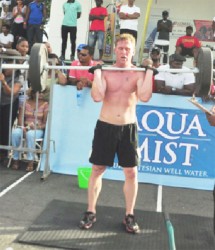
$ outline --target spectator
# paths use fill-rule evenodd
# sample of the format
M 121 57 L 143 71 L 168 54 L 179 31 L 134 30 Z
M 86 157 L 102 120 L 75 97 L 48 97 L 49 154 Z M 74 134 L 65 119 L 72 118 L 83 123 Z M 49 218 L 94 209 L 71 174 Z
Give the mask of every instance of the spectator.
M 134 5 L 134 1 L 136 0 L 128 0 L 128 4 L 126 5 L 122 5 L 120 9 L 119 15 L 120 21 L 120 34 L 126 33 L 131 34 L 135 39 L 137 43 L 138 29 L 138 19 L 140 16 L 140 8 Z
M 12 12 L 14 20 L 12 27 L 12 33 L 14 37 L 14 41 L 13 46 L 14 50 L 16 48 L 17 40 L 20 38 L 18 37 L 23 37 L 27 38 L 26 33 L 26 28 L 24 28 L 24 22 L 26 17 L 27 7 L 28 6 L 24 5 L 23 0 L 16 0 L 17 5 L 13 7 L 13 12 Z
M 82 8 L 80 3 L 76 0 L 68 0 L 67 2 L 63 4 L 63 8 L 64 16 L 62 25 L 61 29 L 62 43 L 61 54 L 60 58 L 61 60 L 65 60 L 65 55 L 67 44 L 67 40 L 68 34 L 70 34 L 71 48 L 71 53 L 70 57 L 71 61 L 73 61 L 75 57 L 76 42 L 77 26 L 77 19 L 79 19 L 81 15 Z
M 14 37 L 11 33 L 10 35 L 10 26 L 6 24 L 5 23 L 2 27 L 2 33 L 0 33 L 0 46 L 6 48 L 12 48 L 12 45 L 14 41 Z
M 28 27 L 27 28 L 27 36 L 29 44 L 29 52 L 34 43 L 42 43 L 43 31 L 42 26 L 45 22 L 46 16 L 46 8 L 44 3 L 43 2 L 42 4 L 43 0 L 35 0 L 30 3 L 29 4 L 27 8 L 26 19 L 24 23 L 24 28 Z
M 2 7 L 0 19 L 0 31 L 1 29 L 3 24 L 8 24 L 10 27 L 12 23 L 12 17 L 13 19 L 12 13 L 10 9 L 11 4 L 11 0 L 2 0 L 1 3 Z
M 168 19 L 169 15 L 168 10 L 167 12 L 166 10 L 162 12 L 162 19 L 157 21 L 157 32 L 159 32 L 158 35 L 158 40 L 162 40 L 167 41 L 169 42 L 170 38 L 170 32 L 172 32 L 172 21 Z M 167 62 L 169 47 L 169 45 L 160 45 L 156 44 L 158 47 L 162 49 L 164 53 L 163 60 L 163 64 L 166 64 Z
M 96 7 L 91 9 L 89 16 L 89 21 L 91 21 L 90 30 L 89 32 L 88 45 L 94 49 L 95 49 L 96 41 L 98 41 L 99 56 L 99 60 L 102 60 L 103 52 L 104 41 L 105 29 L 104 20 L 107 15 L 108 15 L 107 10 L 106 8 L 100 6 L 103 4 L 103 0 L 95 0 L 96 4 Z M 94 50 L 93 53 L 94 55 Z
M 59 74 L 58 77 L 59 84 L 64 85 L 73 85 L 77 86 L 77 89 L 81 89 L 84 87 L 91 87 L 94 76 L 93 74 L 88 72 L 88 70 L 81 70 L 71 69 L 69 72 L 69 77 L 68 82 L 66 76 L 63 74 Z M 99 63 L 98 62 L 97 60 L 96 62 L 92 60 L 93 54 L 93 49 L 87 45 L 81 44 L 78 48 L 77 50 L 78 54 L 78 60 L 76 60 L 71 63 L 71 66 L 93 66 Z
M 15 147 L 19 147 L 22 142 L 23 136 L 26 140 L 27 148 L 30 149 L 35 149 L 35 139 L 43 138 L 46 125 L 48 110 L 48 102 L 43 100 L 43 93 L 40 93 L 38 97 L 38 107 L 36 100 L 36 94 L 30 87 L 28 94 L 30 98 L 26 101 L 24 109 L 19 109 L 18 122 L 18 127 L 12 130 L 12 145 Z M 27 152 L 27 157 L 28 163 L 26 171 L 30 172 L 34 170 L 33 166 L 33 162 L 35 157 L 33 152 Z M 17 170 L 19 167 L 19 152 L 14 150 L 13 155 L 13 160 L 12 169 Z M 23 115 L 24 117 L 24 125 L 23 122 Z
M 176 42 L 176 53 L 181 55 L 184 56 L 189 56 L 194 57 L 194 61 L 197 61 L 198 53 L 199 53 L 199 49 L 201 46 L 201 44 L 199 40 L 194 36 L 192 36 L 193 30 L 192 26 L 187 26 L 186 29 L 186 35 L 184 36 L 179 37 Z
M 152 62 L 152 67 L 157 68 L 161 65 L 160 62 L 161 55 L 160 50 L 160 48 L 158 47 L 153 47 L 150 53 L 150 57 L 153 63 Z
M 215 126 L 215 106 L 212 106 L 211 110 L 210 110 L 212 114 L 211 115 L 206 112 L 205 113 L 206 117 L 208 121 L 211 126 Z
M 21 89 L 20 88 L 19 97 L 19 107 L 21 107 L 22 106 L 24 102 L 28 97 L 26 94 L 26 92 L 28 89 L 28 75 L 26 70 L 21 69 L 20 71 L 22 76 L 23 76 L 23 85 Z M 29 45 L 27 40 L 24 38 L 19 38 L 17 42 L 16 48 L 18 52 L 19 52 L 22 57 L 26 57 L 26 59 L 28 58 Z M 24 65 L 28 64 L 28 60 L 23 60 L 19 60 L 19 63 Z
M 142 66 L 144 67 L 148 66 L 150 67 L 157 68 L 161 65 L 160 62 L 160 49 L 158 47 L 154 47 L 154 49 L 153 47 L 150 53 L 150 58 L 145 58 L 143 61 Z M 153 88 L 153 92 L 156 92 L 156 90 L 155 77 L 153 74 L 152 78 Z
M 14 85 L 12 88 L 12 74 L 13 70 L 11 69 L 4 69 L 0 75 L 1 86 L 0 107 L 0 145 L 4 145 L 5 146 L 9 145 L 9 132 L 12 127 L 17 116 L 19 101 L 18 96 L 19 98 L 19 92 L 23 83 L 20 79 L 20 72 L 15 70 Z M 1 160 L 6 160 L 7 156 L 7 150 L 1 149 L 0 154 Z M 11 128 L 10 127 L 10 118 L 11 98 L 12 100 L 12 105 L 11 124 Z M 13 60 L 5 60 L 5 63 L 13 63 Z
M 195 82 L 195 77 L 193 73 L 179 73 L 175 74 L 168 72 L 158 72 L 160 73 L 155 76 L 155 80 L 156 88 L 158 93 L 177 95 L 191 96 L 194 92 Z M 169 58 L 169 64 L 160 66 L 158 69 L 161 71 L 163 71 L 171 69 L 185 69 L 189 70 L 189 68 L 183 66 L 183 62 L 187 60 L 182 56 L 178 54 L 172 54 Z

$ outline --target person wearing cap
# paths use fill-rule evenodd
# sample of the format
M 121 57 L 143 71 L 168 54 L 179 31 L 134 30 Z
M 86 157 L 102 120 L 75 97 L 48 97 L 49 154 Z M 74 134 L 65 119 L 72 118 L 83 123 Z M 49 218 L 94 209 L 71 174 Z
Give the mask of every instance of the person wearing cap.
M 197 61 L 198 54 L 199 52 L 199 48 L 201 47 L 201 43 L 198 38 L 197 38 L 194 36 L 192 36 L 193 31 L 193 27 L 191 26 L 187 26 L 186 29 L 186 35 L 184 36 L 179 37 L 176 42 L 176 53 L 181 55 L 184 56 L 189 56 L 194 57 L 194 61 Z
M 152 66 L 155 68 L 157 68 L 161 65 L 160 60 L 161 55 L 160 50 L 161 49 L 157 47 L 153 47 L 150 53 L 150 57 L 153 63 Z
M 160 49 L 158 47 L 154 47 L 154 49 L 153 47 L 150 53 L 150 58 L 144 58 L 142 64 L 143 67 L 147 67 L 158 68 L 160 65 Z M 156 92 L 155 77 L 153 74 L 152 79 L 152 91 L 155 92 Z
M 194 92 L 195 82 L 195 77 L 193 73 L 172 73 L 168 72 L 168 70 L 173 69 L 181 69 L 188 70 L 190 69 L 184 66 L 183 67 L 183 62 L 187 60 L 182 56 L 178 54 L 172 54 L 169 58 L 169 64 L 160 66 L 158 69 L 159 73 L 155 76 L 155 80 L 156 88 L 158 93 L 174 95 L 192 96 Z
M 89 15 L 90 27 L 88 41 L 88 45 L 94 49 L 95 49 L 96 41 L 98 44 L 99 56 L 99 60 L 102 60 L 103 52 L 104 41 L 105 29 L 105 25 L 104 20 L 107 15 L 108 15 L 107 10 L 106 8 L 101 6 L 103 4 L 103 0 L 95 0 L 96 4 L 96 7 L 91 9 Z
M 94 76 L 92 73 L 88 72 L 88 69 L 84 70 L 72 69 L 70 69 L 68 78 L 63 74 L 58 75 L 58 81 L 60 85 L 73 85 L 78 87 L 76 88 L 80 90 L 84 87 L 91 87 Z M 92 61 L 93 54 L 93 49 L 87 45 L 82 44 L 78 46 L 77 50 L 78 60 L 76 60 L 72 61 L 71 66 L 89 66 L 91 67 L 96 65 L 100 62 L 96 61 Z
M 131 34 L 135 39 L 137 43 L 138 27 L 138 19 L 140 16 L 140 8 L 134 5 L 135 0 L 128 0 L 128 4 L 126 5 L 122 5 L 119 12 L 120 24 L 120 34 L 122 34 L 126 33 Z
M 81 16 L 82 8 L 80 3 L 76 0 L 68 0 L 67 2 L 63 4 L 63 8 L 64 16 L 61 28 L 62 43 L 61 48 L 61 54 L 60 58 L 61 60 L 65 60 L 65 56 L 67 44 L 67 40 L 68 34 L 70 34 L 71 46 L 71 52 L 70 59 L 74 61 L 76 44 L 77 26 L 77 18 L 78 20 Z
M 160 20 L 158 20 L 157 24 L 158 40 L 170 41 L 170 34 L 172 31 L 172 21 L 168 19 L 169 15 L 168 10 L 167 12 L 166 10 L 162 12 L 162 19 Z M 167 62 L 168 56 L 167 56 L 169 49 L 169 45 L 156 45 L 163 50 L 164 54 L 163 59 L 163 63 L 166 64 Z

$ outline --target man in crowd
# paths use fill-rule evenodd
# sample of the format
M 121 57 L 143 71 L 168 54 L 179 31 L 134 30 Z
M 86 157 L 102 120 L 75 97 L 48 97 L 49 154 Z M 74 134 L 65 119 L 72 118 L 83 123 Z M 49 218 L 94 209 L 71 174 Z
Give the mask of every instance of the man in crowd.
M 150 53 L 150 58 L 145 58 L 142 63 L 143 68 L 144 67 L 149 66 L 153 68 L 157 68 L 161 65 L 160 62 L 160 49 L 158 47 L 154 47 L 154 49 L 153 47 Z M 152 78 L 153 88 L 153 92 L 156 92 L 155 77 L 153 74 Z
M 70 34 L 71 48 L 71 53 L 70 57 L 71 61 L 73 61 L 75 56 L 76 43 L 77 27 L 77 18 L 78 20 L 81 16 L 82 8 L 80 3 L 76 0 L 68 0 L 67 2 L 63 4 L 63 9 L 64 15 L 63 22 L 61 28 L 62 44 L 61 51 L 61 55 L 60 59 L 63 60 L 65 60 L 65 55 L 67 44 L 67 40 L 68 34 Z
M 29 44 L 29 52 L 34 43 L 42 43 L 43 31 L 41 27 L 45 22 L 46 17 L 47 13 L 45 3 L 44 5 L 43 0 L 35 0 L 30 3 L 29 4 L 27 8 L 26 18 L 24 23 L 24 27 L 27 28 L 27 36 Z
M 91 87 L 94 76 L 94 75 L 86 70 L 70 69 L 68 78 L 63 74 L 58 74 L 58 80 L 59 84 L 64 85 L 73 85 L 78 87 L 76 88 L 80 90 L 84 87 Z M 92 60 L 93 53 L 93 49 L 87 45 L 83 44 L 82 44 L 78 46 L 77 50 L 78 56 L 78 60 L 73 61 L 70 66 L 93 66 L 99 63 Z
M 166 71 L 166 70 L 175 69 L 183 69 L 188 70 L 190 69 L 184 66 L 183 67 L 183 62 L 187 60 L 182 56 L 178 54 L 172 54 L 169 58 L 169 64 L 160 66 L 158 69 L 164 72 L 158 72 L 160 73 L 155 76 L 155 83 L 157 92 L 165 94 L 178 95 L 190 96 L 194 93 L 195 81 L 195 77 L 193 73 L 171 73 Z
M 186 35 L 184 36 L 179 37 L 176 42 L 176 53 L 181 55 L 184 56 L 189 56 L 194 57 L 194 61 L 196 62 L 198 57 L 199 49 L 201 46 L 201 42 L 194 36 L 192 36 L 193 31 L 193 27 L 191 26 L 187 26 L 186 29 Z
M 162 14 L 162 19 L 157 21 L 157 32 L 159 32 L 158 36 L 158 40 L 163 40 L 169 42 L 170 38 L 170 32 L 172 32 L 172 21 L 168 19 L 169 15 L 168 11 L 163 11 Z M 159 47 L 162 49 L 163 49 L 164 54 L 163 59 L 163 63 L 166 64 L 167 62 L 169 47 L 169 45 L 156 45 Z
M 132 68 L 136 67 L 131 63 L 135 48 L 135 40 L 133 36 L 129 34 L 122 34 L 116 39 L 115 46 L 116 62 L 112 67 L 131 68 L 131 71 L 102 71 L 100 66 L 95 67 L 90 71 L 94 70 L 94 79 L 92 87 L 91 96 L 95 102 L 103 102 L 99 118 L 97 122 L 94 136 L 90 161 L 93 165 L 92 172 L 89 182 L 88 195 L 88 207 L 80 223 L 80 229 L 89 229 L 96 221 L 96 205 L 102 186 L 102 176 L 107 166 L 113 166 L 115 153 L 118 157 L 119 165 L 122 166 L 125 176 L 124 192 L 126 207 L 125 215 L 123 223 L 127 232 L 132 233 L 139 233 L 139 227 L 135 219 L 134 212 L 134 208 L 136 200 L 138 187 L 137 174 L 137 167 L 139 163 L 138 142 L 136 118 L 136 105 L 138 100 L 146 102 L 152 97 L 152 70 L 147 70 L 147 72 L 133 72 Z
M 96 7 L 91 9 L 89 16 L 89 21 L 91 21 L 89 34 L 88 43 L 89 46 L 95 49 L 96 42 L 98 42 L 99 56 L 99 60 L 102 60 L 103 52 L 104 41 L 105 29 L 104 20 L 107 15 L 108 15 L 107 10 L 107 9 L 101 6 L 103 4 L 103 0 L 95 0 L 96 4 Z
M 161 65 L 160 60 L 161 56 L 160 49 L 159 47 L 153 47 L 150 53 L 150 57 L 152 61 L 153 62 L 152 67 L 157 68 Z
M 12 45 L 14 41 L 14 37 L 11 33 L 10 35 L 10 26 L 8 24 L 4 24 L 2 27 L 2 33 L 0 33 L 0 46 L 6 48 L 12 48 Z
M 119 15 L 120 21 L 120 34 L 122 34 L 126 33 L 131 34 L 135 39 L 137 43 L 138 27 L 138 19 L 140 16 L 140 8 L 134 5 L 135 0 L 128 0 L 128 4 L 126 5 L 122 5 L 120 9 Z

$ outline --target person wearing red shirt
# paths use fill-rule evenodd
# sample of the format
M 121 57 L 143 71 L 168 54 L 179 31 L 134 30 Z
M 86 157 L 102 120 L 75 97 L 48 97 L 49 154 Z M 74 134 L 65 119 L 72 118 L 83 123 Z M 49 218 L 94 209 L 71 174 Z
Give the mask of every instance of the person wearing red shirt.
M 94 76 L 92 73 L 88 72 L 88 69 L 84 70 L 72 69 L 70 69 L 69 73 L 69 77 L 68 77 L 63 74 L 58 74 L 58 80 L 59 84 L 64 85 L 73 85 L 78 87 L 76 88 L 80 90 L 84 87 L 91 87 Z M 78 46 L 77 50 L 78 60 L 72 61 L 71 66 L 94 66 L 100 62 L 94 61 L 92 59 L 93 52 L 92 48 L 87 45 L 83 44 L 82 44 Z
M 201 46 L 201 42 L 196 37 L 192 36 L 193 30 L 192 26 L 187 26 L 186 29 L 186 35 L 184 36 L 179 37 L 177 41 L 176 42 L 176 53 L 181 55 L 184 56 L 189 56 L 194 57 L 195 62 L 198 56 L 199 49 Z
M 89 15 L 89 21 L 91 22 L 90 26 L 88 42 L 88 45 L 94 49 L 95 49 L 96 42 L 98 42 L 99 58 L 99 60 L 102 60 L 103 52 L 104 39 L 105 29 L 104 20 L 107 15 L 108 15 L 107 10 L 105 7 L 101 7 L 102 3 L 103 5 L 103 0 L 95 0 L 96 3 L 96 7 L 91 9 Z M 94 55 L 94 50 L 93 53 Z

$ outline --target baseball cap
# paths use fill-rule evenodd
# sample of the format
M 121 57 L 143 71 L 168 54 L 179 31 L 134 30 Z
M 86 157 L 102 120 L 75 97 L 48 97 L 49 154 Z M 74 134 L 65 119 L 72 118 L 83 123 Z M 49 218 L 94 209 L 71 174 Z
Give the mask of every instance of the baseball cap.
M 151 53 L 157 52 L 155 53 L 160 54 L 160 48 L 158 47 L 153 47 L 151 51 Z
M 86 44 L 79 44 L 77 48 L 77 51 L 81 51 L 83 48 L 84 47 L 88 45 Z
M 170 63 L 172 61 L 176 61 L 185 62 L 186 61 L 185 57 L 179 54 L 175 54 L 177 53 L 170 55 L 169 59 Z

